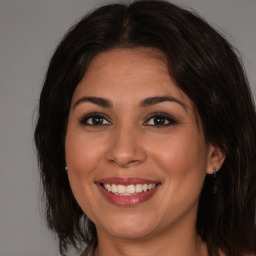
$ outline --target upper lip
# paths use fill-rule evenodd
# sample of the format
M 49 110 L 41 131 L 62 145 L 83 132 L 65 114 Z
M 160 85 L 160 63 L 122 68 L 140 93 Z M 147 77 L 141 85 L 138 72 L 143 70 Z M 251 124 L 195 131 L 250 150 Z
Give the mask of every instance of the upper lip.
M 161 183 L 159 181 L 146 179 L 135 177 L 107 177 L 96 181 L 96 183 L 113 184 L 127 185 L 140 184 L 157 184 Z

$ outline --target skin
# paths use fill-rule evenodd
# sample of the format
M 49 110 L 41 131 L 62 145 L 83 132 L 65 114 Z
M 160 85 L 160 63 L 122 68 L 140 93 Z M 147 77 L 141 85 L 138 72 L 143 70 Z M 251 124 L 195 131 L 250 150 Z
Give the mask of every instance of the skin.
M 116 49 L 97 55 L 92 61 L 83 78 L 76 88 L 72 100 L 68 122 L 65 145 L 69 180 L 75 198 L 86 215 L 95 223 L 98 236 L 98 246 L 94 255 L 100 256 L 131 255 L 142 256 L 160 255 L 191 256 L 208 255 L 205 245 L 197 235 L 195 226 L 200 193 L 206 173 L 212 174 L 215 169 L 220 169 L 225 157 L 219 149 L 205 141 L 200 119 L 196 112 L 192 102 L 174 83 L 169 75 L 165 60 L 161 53 L 151 49 L 138 48 L 136 49 Z M 94 182 L 105 177 L 137 177 L 161 182 L 161 184 L 151 198 L 145 202 L 131 207 L 120 207 L 106 200 Z M 173 97 L 177 101 L 165 101 L 142 107 L 140 103 L 148 97 L 167 96 Z M 110 100 L 111 107 L 101 106 L 95 103 L 79 100 L 83 97 L 98 97 Z M 167 118 L 162 118 L 162 125 L 156 125 L 155 119 L 149 116 L 157 112 L 163 112 L 175 119 L 174 123 Z M 105 116 L 102 125 L 92 125 L 93 118 L 83 118 L 87 115 L 95 112 L 100 113 Z

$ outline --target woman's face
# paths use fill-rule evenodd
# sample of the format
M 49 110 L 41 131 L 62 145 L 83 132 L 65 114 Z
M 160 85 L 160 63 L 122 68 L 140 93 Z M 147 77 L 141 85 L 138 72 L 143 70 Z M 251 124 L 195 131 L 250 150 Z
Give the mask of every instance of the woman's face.
M 162 54 L 143 48 L 137 49 L 115 49 L 98 55 L 94 58 L 82 80 L 78 85 L 73 96 L 69 115 L 65 146 L 69 180 L 75 198 L 85 213 L 96 225 L 98 236 L 105 236 L 131 239 L 135 239 L 162 234 L 178 227 L 195 227 L 196 216 L 199 196 L 206 173 L 212 173 L 214 168 L 215 149 L 205 142 L 200 119 L 196 114 L 194 107 L 189 99 L 171 80 Z

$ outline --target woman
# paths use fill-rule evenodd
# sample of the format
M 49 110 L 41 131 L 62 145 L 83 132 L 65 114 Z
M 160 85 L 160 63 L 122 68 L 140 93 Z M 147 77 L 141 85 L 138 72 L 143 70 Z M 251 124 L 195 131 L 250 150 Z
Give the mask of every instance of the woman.
M 84 18 L 70 30 L 59 45 L 51 60 L 40 98 L 39 115 L 35 137 L 43 186 L 45 191 L 46 215 L 49 226 L 59 236 L 60 250 L 64 256 L 70 244 L 78 249 L 88 245 L 82 255 L 107 256 L 112 255 L 198 255 L 207 256 L 220 255 L 233 256 L 252 255 L 256 253 L 255 211 L 256 197 L 256 166 L 255 162 L 256 128 L 256 116 L 253 101 L 245 74 L 232 46 L 219 34 L 197 15 L 166 2 L 154 1 L 136 1 L 129 5 L 115 4 L 103 6 Z

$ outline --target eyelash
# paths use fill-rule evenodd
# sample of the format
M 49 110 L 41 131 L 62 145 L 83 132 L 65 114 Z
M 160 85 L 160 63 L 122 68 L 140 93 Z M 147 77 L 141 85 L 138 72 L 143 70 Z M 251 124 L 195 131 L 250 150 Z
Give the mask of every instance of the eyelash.
M 168 114 L 161 112 L 157 112 L 151 114 L 144 123 L 145 126 L 150 126 L 159 128 L 177 124 L 178 123 L 177 120 Z M 94 112 L 96 113 L 91 113 L 87 115 L 82 117 L 79 121 L 80 124 L 86 126 L 102 126 L 109 125 L 113 124 L 108 120 L 110 119 L 101 113 Z M 157 117 L 159 122 L 164 121 L 164 124 L 149 124 L 149 121 L 153 119 Z M 97 118 L 101 120 L 99 121 L 104 123 L 97 124 L 93 123 L 93 118 Z M 91 120 L 89 124 L 89 122 L 90 118 Z M 153 120 L 156 121 L 156 120 L 157 119 Z M 166 122 L 167 120 L 167 124 Z
M 94 112 L 96 113 L 91 113 L 87 115 L 82 117 L 79 121 L 79 122 L 81 125 L 90 126 L 95 126 L 110 125 L 111 123 L 106 116 L 100 113 Z M 88 123 L 89 120 L 95 118 L 96 118 L 96 117 L 104 120 L 106 120 L 102 122 L 108 121 L 107 122 L 109 123 L 107 124 L 93 124 L 93 120 L 92 123 Z
M 165 127 L 172 125 L 174 125 L 178 123 L 177 120 L 170 115 L 162 112 L 157 112 L 153 113 L 149 116 L 144 124 L 147 126 L 154 126 L 158 128 Z M 166 122 L 166 121 L 169 123 L 159 124 L 145 124 L 148 122 L 152 119 L 154 119 L 155 118 L 160 118 Z

